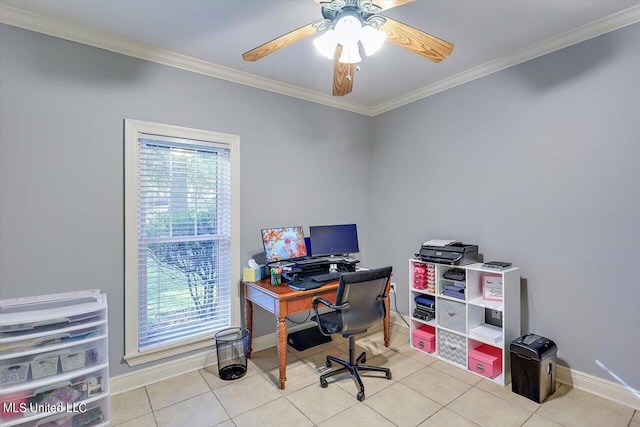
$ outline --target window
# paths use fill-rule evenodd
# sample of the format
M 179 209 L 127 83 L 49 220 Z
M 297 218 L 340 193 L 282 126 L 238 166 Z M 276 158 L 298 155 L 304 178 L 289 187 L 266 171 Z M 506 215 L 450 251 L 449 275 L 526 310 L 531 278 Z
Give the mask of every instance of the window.
M 239 140 L 237 136 L 130 120 L 125 120 L 125 360 L 132 366 L 212 345 L 214 332 L 239 323 L 239 257 L 238 166 Z

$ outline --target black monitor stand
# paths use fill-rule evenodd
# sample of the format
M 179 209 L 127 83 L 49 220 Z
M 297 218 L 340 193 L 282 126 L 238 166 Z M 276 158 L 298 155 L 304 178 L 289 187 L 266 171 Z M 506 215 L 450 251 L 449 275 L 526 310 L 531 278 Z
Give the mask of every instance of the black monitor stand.
M 332 265 L 335 265 L 338 272 L 351 272 L 355 271 L 355 266 L 360 261 L 353 259 L 347 259 L 340 257 L 326 257 L 316 263 L 310 264 L 294 265 L 286 269 L 282 274 L 282 280 L 288 283 L 303 280 L 307 277 L 314 275 L 324 274 L 329 272 Z

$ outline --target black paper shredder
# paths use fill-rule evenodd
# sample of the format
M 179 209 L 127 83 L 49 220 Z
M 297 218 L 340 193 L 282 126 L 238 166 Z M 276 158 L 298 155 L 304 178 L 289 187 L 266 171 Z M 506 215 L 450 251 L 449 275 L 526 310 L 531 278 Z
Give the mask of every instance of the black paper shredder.
M 538 403 L 540 403 L 555 392 L 557 347 L 555 343 L 547 338 L 533 334 L 527 334 L 511 342 L 510 347 L 510 353 L 512 384 L 512 391 Z

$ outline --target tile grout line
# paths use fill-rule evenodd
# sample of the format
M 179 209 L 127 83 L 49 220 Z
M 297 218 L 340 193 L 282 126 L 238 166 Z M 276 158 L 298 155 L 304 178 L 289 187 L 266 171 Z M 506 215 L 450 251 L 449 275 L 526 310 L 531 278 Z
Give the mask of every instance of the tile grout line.
M 222 403 L 219 398 L 216 394 L 214 389 L 212 387 L 206 380 L 203 375 L 200 368 L 197 371 L 201 377 L 205 382 L 209 388 L 211 393 L 218 402 L 224 411 L 228 418 L 229 421 L 230 419 L 233 423 L 232 418 L 228 412 L 228 411 Z M 221 388 L 225 386 L 220 387 Z

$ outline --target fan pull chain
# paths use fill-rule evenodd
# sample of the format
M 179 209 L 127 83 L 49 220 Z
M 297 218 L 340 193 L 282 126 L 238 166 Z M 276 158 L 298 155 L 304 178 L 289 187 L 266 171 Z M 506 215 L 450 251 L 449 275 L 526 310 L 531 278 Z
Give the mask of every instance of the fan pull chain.
M 349 74 L 347 74 L 346 77 L 347 80 L 350 81 L 352 80 L 352 76 Z M 355 71 L 360 71 L 360 67 L 358 63 L 355 67 Z

